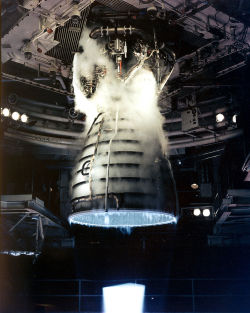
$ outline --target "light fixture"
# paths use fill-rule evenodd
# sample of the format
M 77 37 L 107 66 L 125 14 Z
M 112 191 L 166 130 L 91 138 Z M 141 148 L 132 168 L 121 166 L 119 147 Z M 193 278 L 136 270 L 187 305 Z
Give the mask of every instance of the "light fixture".
M 28 116 L 26 114 L 22 114 L 21 116 L 21 120 L 23 123 L 27 123 L 28 119 Z
M 20 117 L 20 114 L 16 111 L 14 112 L 13 112 L 11 116 L 13 120 L 17 121 Z
M 237 116 L 238 118 L 237 114 L 234 114 L 232 118 L 232 122 L 236 124 L 237 122 Z
M 203 216 L 205 217 L 209 217 L 211 213 L 209 209 L 204 209 L 202 212 Z
M 224 121 L 225 117 L 222 113 L 220 113 L 216 115 L 216 122 L 219 123 L 223 121 Z
M 192 183 L 191 186 L 192 189 L 197 190 L 199 187 L 200 186 L 196 183 Z
M 2 115 L 6 117 L 9 117 L 10 115 L 10 110 L 7 108 L 3 108 L 2 111 Z
M 201 210 L 198 208 L 196 208 L 196 210 L 195 208 L 193 212 L 194 216 L 199 216 L 201 214 Z
M 143 304 L 144 300 L 145 286 L 138 284 L 129 283 L 125 284 L 107 287 L 103 288 L 104 312 L 107 313 L 129 313 L 127 312 L 134 313 L 143 313 Z

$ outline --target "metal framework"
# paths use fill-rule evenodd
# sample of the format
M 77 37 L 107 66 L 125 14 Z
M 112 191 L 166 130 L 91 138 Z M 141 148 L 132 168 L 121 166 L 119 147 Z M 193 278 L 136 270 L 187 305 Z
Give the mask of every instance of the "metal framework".
M 7 249 L 2 248 L 0 252 L 4 254 L 18 255 L 22 254 L 31 255 L 36 255 L 40 253 L 43 245 L 46 233 L 46 227 L 50 226 L 62 228 L 63 227 L 61 221 L 46 209 L 40 199 L 32 199 L 32 195 L 10 195 L 6 196 L 2 196 L 0 202 L 1 206 L 0 211 L 2 218 L 1 228 L 5 230 L 5 234 L 13 237 L 14 249 L 4 242 L 5 238 L 3 238 L 3 247 L 7 245 Z M 30 236 L 36 239 L 30 245 Z M 16 237 L 21 240 L 17 243 Z M 19 236 L 14 236 L 16 232 Z M 21 229 L 25 229 L 24 233 Z
M 239 312 L 233 310 L 233 307 L 241 307 L 246 306 L 249 301 L 249 291 L 250 279 L 208 278 L 166 278 L 164 279 L 133 279 L 124 281 L 124 283 L 146 284 L 146 291 L 144 302 L 146 312 L 176 312 L 183 313 L 208 312 L 208 301 L 211 301 L 210 308 L 216 308 L 216 312 L 227 312 L 230 307 L 230 312 Z M 64 298 L 63 307 L 67 303 L 68 312 L 100 312 L 102 300 L 102 287 L 124 284 L 121 280 L 117 281 L 113 280 L 106 281 L 102 281 L 82 279 L 49 279 L 45 280 L 39 280 L 34 282 L 34 294 L 32 298 L 39 303 L 43 300 L 54 305 L 54 310 L 58 313 L 61 309 L 60 299 Z M 44 292 L 50 289 L 59 291 L 51 294 Z M 155 292 L 151 285 L 156 286 L 161 287 L 161 292 L 158 287 Z M 41 285 L 43 292 L 38 293 Z M 150 292 L 147 292 L 147 287 L 149 287 Z

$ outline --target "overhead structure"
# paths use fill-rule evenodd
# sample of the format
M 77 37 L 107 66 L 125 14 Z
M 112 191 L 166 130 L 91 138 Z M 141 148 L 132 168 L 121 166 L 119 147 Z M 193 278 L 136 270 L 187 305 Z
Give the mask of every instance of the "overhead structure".
M 107 48 L 117 65 L 117 71 L 124 72 L 124 60 L 129 56 L 131 49 L 127 47 L 139 34 L 144 40 L 154 39 L 153 28 L 157 31 L 158 40 L 159 48 L 160 53 L 166 53 L 166 48 L 176 52 L 177 56 L 175 68 L 170 77 L 168 88 L 164 88 L 164 80 L 158 75 L 158 81 L 162 81 L 162 92 L 159 101 L 161 112 L 165 118 L 164 128 L 171 152 L 192 147 L 233 139 L 242 135 L 238 123 L 232 122 L 232 118 L 237 111 L 237 102 L 230 98 L 230 91 L 234 84 L 228 83 L 227 76 L 247 67 L 249 54 L 250 32 L 247 22 L 248 13 L 246 1 L 241 1 L 234 14 L 228 11 L 222 3 L 193 1 L 189 2 L 178 0 L 133 1 L 129 0 L 63 1 L 56 0 L 46 1 L 34 1 L 28 0 L 19 5 L 16 1 L 10 6 L 3 1 L 3 14 L 2 61 L 4 65 L 2 78 L 6 84 L 25 86 L 32 86 L 35 90 L 42 89 L 65 97 L 65 105 L 59 105 L 66 111 L 43 109 L 45 114 L 41 115 L 33 106 L 28 107 L 32 114 L 40 114 L 27 125 L 11 123 L 11 127 L 4 128 L 4 134 L 7 141 L 19 141 L 49 148 L 56 147 L 58 154 L 69 148 L 73 155 L 77 152 L 77 146 L 68 142 L 68 138 L 76 139 L 84 126 L 84 120 L 75 114 L 69 114 L 74 107 L 73 92 L 71 88 L 73 58 L 78 49 L 81 33 L 85 26 L 92 27 L 91 37 L 104 39 L 116 33 L 118 37 L 108 43 Z M 215 123 L 216 114 L 225 114 L 224 123 Z M 187 118 L 190 111 L 195 111 L 195 123 Z M 22 77 L 23 69 L 31 71 L 29 77 Z M 17 111 L 25 104 L 17 102 Z M 91 88 L 95 88 L 95 78 L 91 83 Z M 56 122 L 50 119 L 52 115 L 58 118 Z M 21 67 L 15 71 L 11 70 L 13 66 Z M 216 90 L 224 90 L 218 97 Z M 134 71 L 142 65 L 140 61 Z M 90 89 L 90 81 L 85 87 Z M 205 74 L 206 82 L 201 79 Z M 49 105 L 55 105 L 55 101 L 52 101 Z M 157 64 L 154 70 L 159 71 Z M 171 53 L 165 56 L 170 58 Z M 165 47 L 160 45 L 165 42 Z M 225 77 L 227 82 L 222 82 Z M 191 97 L 192 101 L 187 100 Z

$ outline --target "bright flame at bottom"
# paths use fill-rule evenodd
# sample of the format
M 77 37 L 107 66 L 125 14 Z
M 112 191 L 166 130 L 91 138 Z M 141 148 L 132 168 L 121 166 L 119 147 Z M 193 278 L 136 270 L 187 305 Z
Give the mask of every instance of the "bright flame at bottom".
M 108 287 L 103 287 L 104 309 L 104 313 L 142 313 L 143 309 L 145 286 L 143 285 L 129 283 L 127 284 L 119 285 Z
M 176 218 L 172 214 L 161 212 L 150 211 L 128 210 L 119 210 L 121 211 L 114 210 L 110 210 L 107 212 L 95 210 L 91 211 L 86 211 L 74 213 L 69 216 L 69 223 L 89 226 L 111 228 L 120 228 L 141 227 L 154 226 L 159 225 L 170 224 L 174 224 L 177 222 Z

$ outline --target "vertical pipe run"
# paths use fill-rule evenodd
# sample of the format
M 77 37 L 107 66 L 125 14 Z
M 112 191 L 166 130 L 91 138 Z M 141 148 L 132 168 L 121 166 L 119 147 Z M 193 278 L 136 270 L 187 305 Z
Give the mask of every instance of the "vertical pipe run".
M 111 148 L 112 142 L 115 137 L 117 134 L 118 126 L 118 122 L 119 114 L 118 107 L 116 113 L 115 131 L 113 136 L 110 140 L 109 145 L 108 155 L 108 159 L 106 171 L 106 181 L 105 198 L 105 212 L 109 211 L 108 210 L 107 205 L 108 194 L 109 182 L 109 172 L 110 160 Z
M 99 142 L 101 134 L 102 127 L 104 122 L 104 118 L 102 118 L 98 132 L 97 139 L 95 146 L 94 152 L 92 157 L 90 161 L 89 178 L 89 182 L 90 194 L 89 198 L 92 199 L 92 176 L 91 174 L 94 160 L 96 155 Z M 93 123 L 91 127 L 89 133 L 91 130 L 91 129 L 95 122 L 98 118 L 101 115 L 98 115 L 98 116 Z

